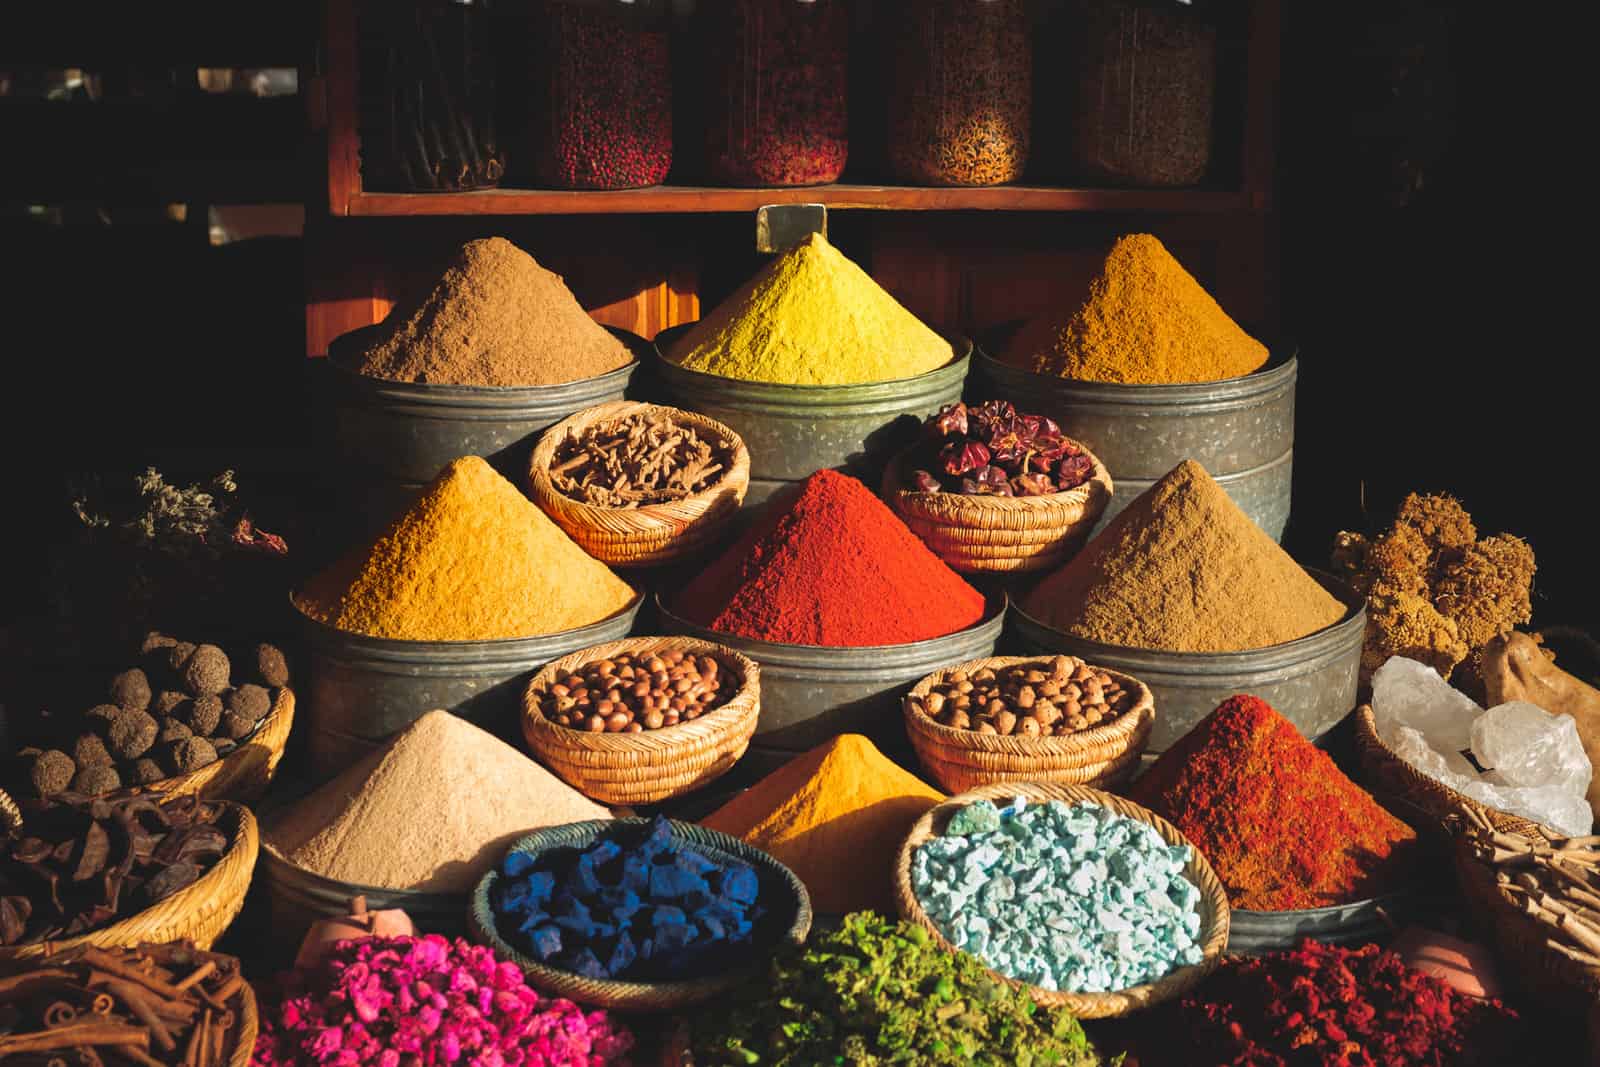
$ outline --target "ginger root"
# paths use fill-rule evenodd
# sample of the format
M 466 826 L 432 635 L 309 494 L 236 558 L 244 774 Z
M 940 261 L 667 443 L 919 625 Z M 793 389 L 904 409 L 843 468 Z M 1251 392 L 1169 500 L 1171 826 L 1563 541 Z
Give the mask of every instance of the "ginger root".
M 1488 707 L 1515 700 L 1530 702 L 1553 714 L 1570 714 L 1576 720 L 1579 736 L 1592 763 L 1600 768 L 1600 691 L 1558 667 L 1534 638 L 1524 633 L 1512 631 L 1492 638 L 1483 649 L 1479 670 L 1486 689 Z M 1587 799 L 1596 816 L 1600 819 L 1600 775 L 1596 775 L 1588 790 Z

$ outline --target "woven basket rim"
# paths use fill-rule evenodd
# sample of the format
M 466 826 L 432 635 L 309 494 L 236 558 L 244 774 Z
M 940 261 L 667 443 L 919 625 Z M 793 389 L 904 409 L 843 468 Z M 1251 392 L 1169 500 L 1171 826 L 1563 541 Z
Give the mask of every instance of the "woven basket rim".
M 521 850 L 540 855 L 554 848 L 587 847 L 608 831 L 623 826 L 645 826 L 653 820 L 640 817 L 622 819 L 585 821 L 537 830 L 511 843 L 503 856 L 481 877 L 468 898 L 468 926 L 473 938 L 518 965 L 531 978 L 551 989 L 581 985 L 590 992 L 579 1001 L 616 1006 L 638 1002 L 643 1011 L 651 1001 L 674 1001 L 678 1006 L 702 1001 L 731 988 L 762 969 L 767 954 L 785 943 L 802 944 L 814 920 L 809 895 L 799 877 L 774 857 L 738 839 L 696 824 L 668 819 L 674 837 L 694 847 L 765 870 L 770 880 L 783 886 L 795 910 L 794 920 L 769 944 L 751 944 L 748 962 L 722 974 L 670 981 L 638 981 L 586 978 L 531 959 L 506 941 L 500 934 L 488 896 L 500 877 L 499 870 L 505 855 Z
M 893 505 L 903 503 L 910 509 L 920 500 L 937 501 L 952 510 L 976 513 L 984 511 L 1037 511 L 1053 507 L 1090 507 L 1098 495 L 1103 502 L 1109 500 L 1115 488 L 1109 470 L 1094 452 L 1076 438 L 1067 437 L 1069 441 L 1090 458 L 1093 465 L 1089 478 L 1072 489 L 1038 496 L 1010 497 L 990 495 L 974 496 L 946 491 L 925 492 L 903 488 L 904 463 L 917 446 L 908 446 L 894 455 L 885 469 L 883 491 Z M 919 519 L 945 518 L 929 516 L 916 509 Z M 1103 494 L 1097 493 L 1096 486 L 1103 486 Z
M 31 958 L 35 949 L 45 955 L 61 952 L 102 939 L 116 929 L 158 909 L 174 912 L 191 910 L 194 904 L 216 893 L 231 858 L 242 848 L 251 851 L 248 867 L 253 870 L 261 844 L 258 826 L 251 810 L 243 804 L 225 800 L 200 800 L 199 802 L 221 808 L 219 822 L 228 833 L 228 846 L 219 858 L 192 883 L 155 903 L 92 929 L 57 940 L 29 942 L 0 948 L 0 962 L 22 958 Z M 9 833 L 26 824 L 21 811 L 11 795 L 0 789 L 0 832 Z M 155 802 L 184 799 L 180 796 L 165 797 L 153 796 L 148 798 Z M 132 796 L 128 791 L 123 791 L 116 795 Z
M 533 746 L 533 732 L 552 741 L 552 747 L 594 751 L 637 752 L 637 742 L 625 742 L 629 738 L 648 738 L 659 743 L 664 755 L 678 740 L 691 740 L 698 735 L 723 733 L 748 717 L 759 713 L 759 666 L 756 661 L 732 648 L 694 637 L 663 635 L 624 638 L 572 652 L 539 668 L 523 689 L 521 718 L 525 739 Z M 682 647 L 695 653 L 714 656 L 723 666 L 739 670 L 740 686 L 726 702 L 697 719 L 639 734 L 591 733 L 553 723 L 543 713 L 536 696 L 546 690 L 560 670 L 568 670 L 639 647 L 655 651 L 665 646 Z M 669 734 L 699 724 L 701 730 Z M 599 649 L 612 651 L 598 656 Z
M 1231 912 L 1226 893 L 1205 856 L 1174 824 L 1137 803 L 1093 787 L 1033 782 L 1006 782 L 980 787 L 951 797 L 920 817 L 902 844 L 896 859 L 895 880 L 897 901 L 902 917 L 925 928 L 945 949 L 960 951 L 938 930 L 916 896 L 911 883 L 912 864 L 917 847 L 939 835 L 955 813 L 978 800 L 1009 799 L 1020 795 L 1037 804 L 1057 799 L 1074 804 L 1087 802 L 1111 809 L 1114 813 L 1150 825 L 1169 843 L 1182 843 L 1191 852 L 1184 873 L 1200 892 L 1202 961 L 1180 967 L 1153 981 L 1117 991 L 1077 993 L 1044 990 L 985 966 L 993 976 L 1028 993 L 1037 1003 L 1066 1008 L 1082 1018 L 1102 1018 L 1120 1015 L 1176 996 L 1198 983 L 1219 963 L 1226 948 Z M 1211 916 L 1209 924 L 1204 922 L 1207 909 Z
M 1011 751 L 996 745 L 996 741 L 1011 740 L 1037 751 L 1038 755 L 1069 756 L 1086 747 L 1137 734 L 1141 719 L 1148 714 L 1153 723 L 1155 712 L 1153 690 L 1138 678 L 1114 669 L 1094 666 L 1077 657 L 1062 653 L 1067 658 L 1112 676 L 1122 683 L 1133 683 L 1139 696 L 1132 707 L 1111 720 L 1086 730 L 1063 736 L 1030 738 L 1013 735 L 1005 738 L 947 726 L 936 721 L 912 701 L 912 697 L 925 697 L 934 684 L 958 670 L 973 670 L 1042 662 L 1055 658 L 1055 653 L 1024 656 L 981 657 L 933 672 L 917 682 L 901 701 L 908 728 L 921 731 L 948 747 L 1026 757 L 1029 753 Z
M 1384 760 L 1384 769 L 1398 775 L 1412 793 L 1438 798 L 1437 804 L 1429 805 L 1418 802 L 1412 795 L 1405 798 L 1436 821 L 1441 822 L 1450 812 L 1436 810 L 1439 803 L 1458 809 L 1467 808 L 1477 811 L 1492 822 L 1498 830 L 1526 837 L 1531 836 L 1525 827 L 1535 828 L 1533 832 L 1561 836 L 1557 831 L 1527 817 L 1484 805 L 1418 770 L 1391 749 L 1377 730 L 1375 714 L 1370 703 L 1363 703 L 1357 708 L 1355 725 L 1358 751 L 1366 760 Z
M 743 438 L 728 425 L 706 415 L 667 405 L 631 400 L 615 400 L 601 403 L 574 413 L 544 431 L 529 457 L 529 482 L 536 495 L 548 494 L 559 499 L 563 506 L 580 515 L 591 513 L 614 515 L 647 516 L 670 514 L 671 510 L 700 505 L 713 505 L 731 483 L 748 482 L 751 457 Z M 671 421 L 706 431 L 719 437 L 731 452 L 729 462 L 716 481 L 696 492 L 678 500 L 628 507 L 594 505 L 568 496 L 555 486 L 549 470 L 555 451 L 570 433 L 602 420 L 647 411 L 661 412 Z

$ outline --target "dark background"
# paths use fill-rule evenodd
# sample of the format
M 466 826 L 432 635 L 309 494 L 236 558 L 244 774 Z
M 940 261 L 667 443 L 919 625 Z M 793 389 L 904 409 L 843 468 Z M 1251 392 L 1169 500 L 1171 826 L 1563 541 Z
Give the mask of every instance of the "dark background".
M 1333 531 L 1380 520 L 1407 490 L 1445 490 L 1460 496 L 1486 533 L 1504 530 L 1528 537 L 1539 557 L 1534 624 L 1594 622 L 1596 586 L 1587 558 L 1589 359 L 1577 331 L 1589 302 L 1579 201 L 1564 191 L 1584 174 L 1569 162 L 1591 121 L 1576 108 L 1581 74 L 1561 27 L 1530 15 L 1417 3 L 1303 4 L 1286 4 L 1279 144 L 1280 304 L 1284 330 L 1301 348 L 1295 499 L 1288 547 L 1303 560 L 1322 563 Z M 294 533 L 315 510 L 319 481 L 317 423 L 303 347 L 303 253 L 298 238 L 270 238 L 210 247 L 200 226 L 138 220 L 112 189 L 69 207 L 69 215 L 110 208 L 119 225 L 44 225 L 21 214 L 18 194 L 0 192 L 0 320 L 7 341 L 2 405 L 9 471 L 0 512 L 0 620 L 29 617 L 51 579 L 40 561 L 74 527 L 61 490 L 66 471 L 130 472 L 152 463 L 175 480 L 232 466 L 262 502 L 261 524 Z M 314 146 L 243 139 L 231 151 L 252 174 L 289 166 L 288 200 L 314 189 Z M 0 146 L 7 168 L 26 175 L 70 161 L 81 179 L 97 162 L 65 139 L 19 156 Z M 297 5 L 287 5 L 286 24 L 311 24 Z

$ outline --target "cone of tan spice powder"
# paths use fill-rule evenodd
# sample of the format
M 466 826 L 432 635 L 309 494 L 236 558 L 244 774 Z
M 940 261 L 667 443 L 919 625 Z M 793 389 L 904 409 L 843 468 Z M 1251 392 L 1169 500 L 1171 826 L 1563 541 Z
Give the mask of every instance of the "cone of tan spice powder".
M 548 386 L 595 377 L 626 365 L 634 359 L 627 346 L 589 317 L 560 276 L 541 267 L 531 256 L 501 237 L 467 242 L 425 300 L 409 311 L 396 310 L 382 325 L 382 340 L 361 355 L 355 369 L 364 376 L 404 382 L 504 387 Z
M 515 838 L 546 826 L 611 817 L 608 810 L 585 797 L 525 755 L 481 729 L 443 710 L 429 712 L 387 743 L 268 823 L 263 836 L 267 845 L 292 864 L 329 879 L 369 887 L 446 894 L 468 892 Z
M 1036 619 L 1075 636 L 1108 645 L 1157 650 L 1200 653 L 1254 650 L 1298 639 L 1338 622 L 1347 610 L 1246 515 L 1199 463 L 1188 459 L 1134 500 L 1072 561 L 1043 581 L 1024 601 L 1024 610 Z

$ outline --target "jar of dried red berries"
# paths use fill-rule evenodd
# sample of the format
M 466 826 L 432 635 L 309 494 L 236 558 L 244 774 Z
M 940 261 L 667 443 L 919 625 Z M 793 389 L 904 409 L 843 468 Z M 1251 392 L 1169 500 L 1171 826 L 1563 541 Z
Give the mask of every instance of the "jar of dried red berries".
M 892 76 L 888 91 L 888 160 L 895 179 L 916 184 L 974 186 L 1011 182 L 1021 177 L 1029 156 L 1032 100 L 1032 44 L 1026 0 L 899 0 L 891 7 L 893 53 Z
M 1052 64 L 1054 84 L 1041 93 L 1039 138 L 1053 141 L 1051 153 L 1064 178 L 1143 186 L 1183 186 L 1201 182 L 1211 164 L 1218 33 L 1214 16 L 1179 0 L 1066 0 L 1046 37 L 1048 53 L 1060 61 Z
M 463 191 L 497 186 L 506 167 L 495 127 L 495 61 L 490 46 L 490 27 L 484 3 L 473 0 L 365 0 L 358 9 L 358 104 L 362 184 L 368 190 L 411 192 Z
M 846 0 L 701 0 L 701 38 L 705 51 L 706 168 L 711 182 L 741 186 L 790 186 L 828 183 L 837 180 L 844 168 L 848 151 L 847 66 L 850 13 Z
M 672 104 L 668 17 L 664 0 L 537 0 L 531 31 L 535 38 L 530 63 L 528 150 L 532 153 L 532 175 L 540 185 L 569 189 L 627 189 L 660 184 L 672 165 Z

